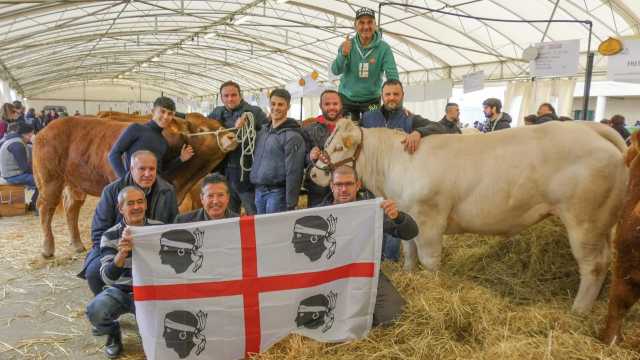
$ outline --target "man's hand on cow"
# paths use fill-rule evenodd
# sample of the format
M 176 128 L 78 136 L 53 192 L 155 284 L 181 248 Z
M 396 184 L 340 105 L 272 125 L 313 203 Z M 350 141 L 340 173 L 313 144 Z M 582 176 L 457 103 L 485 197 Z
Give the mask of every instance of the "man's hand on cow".
M 181 150 L 180 156 L 180 160 L 183 162 L 185 162 L 187 161 L 194 156 L 195 153 L 191 145 L 184 144 Z
M 244 125 L 246 121 L 246 116 L 243 114 L 236 120 L 235 125 L 234 127 L 237 129 L 242 128 Z
M 311 161 L 317 161 L 321 154 L 319 147 L 315 146 L 317 147 L 312 148 L 309 155 Z
M 342 53 L 344 57 L 347 57 L 349 54 L 351 50 L 352 44 L 349 34 L 347 34 L 345 40 L 342 45 Z
M 413 132 L 406 136 L 404 140 L 402 140 L 402 144 L 404 144 L 404 148 L 408 153 L 413 154 L 418 148 L 422 137 L 420 133 L 416 131 L 413 131 Z
M 383 210 L 386 216 L 393 220 L 397 219 L 399 215 L 399 212 L 396 205 L 394 201 L 392 200 L 386 199 L 388 200 L 384 200 L 381 204 L 381 207 Z

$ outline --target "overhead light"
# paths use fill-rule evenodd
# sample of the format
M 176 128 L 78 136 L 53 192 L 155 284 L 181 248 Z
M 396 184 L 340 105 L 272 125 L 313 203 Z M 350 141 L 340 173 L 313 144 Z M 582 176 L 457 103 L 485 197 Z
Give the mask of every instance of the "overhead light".
M 152 61 L 156 62 L 154 61 L 158 61 L 161 59 L 157 56 L 155 56 L 150 60 Z
M 174 54 L 174 50 L 172 49 L 168 49 L 166 52 L 166 54 L 170 55 L 173 54 Z
M 245 23 L 252 19 L 250 15 L 246 15 L 241 17 L 240 17 L 233 23 L 236 25 L 240 25 Z
M 203 37 L 206 39 L 211 39 L 217 36 L 217 33 L 216 32 L 212 32 L 207 34 Z
M 277 3 L 280 4 L 284 4 L 289 2 L 291 0 L 277 0 Z
M 142 63 L 141 66 L 143 67 L 147 67 L 148 65 L 148 63 L 144 62 L 146 63 Z

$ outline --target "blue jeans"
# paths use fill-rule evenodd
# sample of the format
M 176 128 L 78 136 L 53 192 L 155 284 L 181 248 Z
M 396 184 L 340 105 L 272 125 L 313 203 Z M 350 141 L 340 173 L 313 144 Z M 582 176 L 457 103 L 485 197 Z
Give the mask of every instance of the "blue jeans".
M 255 202 L 258 215 L 259 214 L 267 214 L 281 212 L 287 210 L 286 199 L 286 189 L 283 187 L 257 187 L 255 194 Z
M 400 239 L 383 233 L 382 257 L 383 260 L 389 260 L 395 262 L 399 261 L 400 253 Z
M 133 293 L 128 293 L 119 289 L 114 287 L 108 287 L 97 295 L 87 306 L 86 313 L 89 320 L 99 333 L 104 334 L 114 334 L 120 331 L 120 327 L 117 319 L 122 315 L 128 313 L 135 313 L 135 307 L 133 299 Z
M 31 206 L 35 207 L 38 195 L 38 190 L 35 184 L 34 178 L 33 174 L 27 173 L 22 174 L 6 178 L 7 183 L 14 185 L 25 185 L 31 189 L 35 189 L 31 199 Z
M 230 193 L 229 209 L 238 214 L 241 214 L 241 206 L 244 207 L 246 215 L 256 215 L 255 194 L 252 187 L 248 186 L 242 186 L 240 179 L 240 174 L 241 170 L 237 168 L 230 168 L 228 167 L 225 173 L 228 181 Z M 249 174 L 245 174 L 245 181 Z

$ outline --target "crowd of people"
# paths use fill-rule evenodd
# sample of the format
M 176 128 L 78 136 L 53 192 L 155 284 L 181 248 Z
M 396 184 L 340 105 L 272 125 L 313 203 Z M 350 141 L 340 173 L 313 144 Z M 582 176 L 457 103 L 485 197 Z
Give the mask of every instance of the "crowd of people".
M 233 81 L 225 81 L 218 89 L 223 105 L 215 108 L 208 116 L 221 122 L 224 127 L 241 129 L 252 126 L 257 134 L 253 153 L 248 154 L 239 147 L 228 154 L 212 173 L 204 178 L 200 194 L 202 208 L 186 214 L 179 214 L 175 188 L 164 178 L 197 155 L 191 146 L 185 145 L 176 157 L 169 157 L 169 145 L 161 133 L 171 122 L 176 112 L 174 100 L 161 96 L 153 103 L 152 118 L 147 124 L 131 124 L 110 149 L 109 162 L 119 178 L 104 188 L 94 214 L 91 229 L 92 245 L 79 276 L 86 280 L 95 297 L 87 306 L 87 315 L 96 336 L 107 335 L 105 354 L 110 358 L 117 358 L 122 352 L 121 332 L 117 319 L 124 313 L 135 312 L 131 282 L 131 253 L 134 243 L 127 227 L 212 220 L 247 215 L 274 213 L 297 209 L 302 188 L 307 192 L 307 207 L 318 207 L 370 198 L 374 196 L 363 188 L 355 169 L 345 165 L 332 169 L 330 186 L 320 187 L 305 176 L 305 171 L 318 161 L 329 163 L 322 149 L 341 118 L 348 117 L 364 128 L 393 128 L 405 133 L 404 148 L 410 155 L 419 149 L 422 138 L 439 134 L 461 134 L 458 103 L 447 103 L 440 121 L 431 121 L 403 107 L 404 90 L 399 78 L 392 50 L 375 27 L 375 11 L 363 8 L 356 11 L 354 24 L 357 35 L 352 39 L 347 37 L 339 48 L 330 70 L 341 77 L 338 91 L 326 89 L 320 96 L 321 115 L 302 123 L 288 116 L 292 97 L 286 89 L 275 89 L 269 94 L 270 114 L 243 100 L 241 86 Z M 32 136 L 56 118 L 56 114 L 35 113 L 34 109 L 27 110 L 19 102 L 2 106 L 0 125 L 0 174 L 7 182 L 35 186 L 31 166 L 29 143 Z M 399 210 L 391 198 L 381 203 L 385 216 L 383 247 L 383 258 L 392 261 L 399 260 L 400 241 L 415 238 L 419 230 L 411 216 Z M 388 279 L 381 274 L 373 323 L 384 325 L 393 322 L 401 313 L 404 301 Z M 503 111 L 500 99 L 490 98 L 482 103 L 486 122 L 473 124 L 482 132 L 494 132 L 511 127 L 512 117 Z M 566 120 L 558 116 L 550 103 L 543 103 L 536 114 L 524 118 L 527 125 Z M 163 251 L 182 251 L 185 257 L 190 254 L 175 244 L 163 245 Z M 624 119 L 613 117 L 610 122 L 624 125 Z

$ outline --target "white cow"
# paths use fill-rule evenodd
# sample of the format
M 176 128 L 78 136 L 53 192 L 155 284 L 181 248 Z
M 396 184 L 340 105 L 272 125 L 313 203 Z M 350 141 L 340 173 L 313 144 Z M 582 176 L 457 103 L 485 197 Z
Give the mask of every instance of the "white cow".
M 491 235 L 513 235 L 551 215 L 557 215 L 566 226 L 572 250 L 579 266 L 581 281 L 572 309 L 582 313 L 590 310 L 600 290 L 608 269 L 610 232 L 620 213 L 628 175 L 622 158 L 627 146 L 613 129 L 600 124 L 571 122 L 551 122 L 543 125 L 510 129 L 488 134 L 466 135 L 434 135 L 422 140 L 419 150 L 413 155 L 406 153 L 401 142 L 406 135 L 398 131 L 384 128 L 362 129 L 345 120 L 340 120 L 332 138 L 328 139 L 325 150 L 333 165 L 355 158 L 356 169 L 365 187 L 377 195 L 397 200 L 400 208 L 413 216 L 421 227 L 417 242 L 405 249 L 405 269 L 412 269 L 416 262 L 416 250 L 421 263 L 429 270 L 436 271 L 441 266 L 442 234 L 473 233 Z M 329 174 L 324 163 L 318 162 L 310 174 L 318 185 L 328 185 Z

